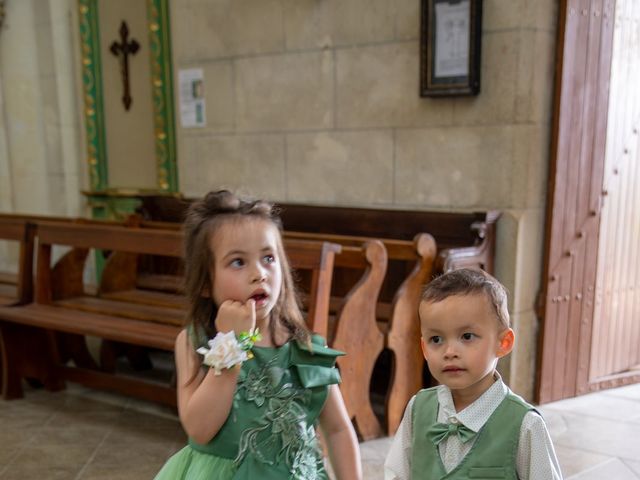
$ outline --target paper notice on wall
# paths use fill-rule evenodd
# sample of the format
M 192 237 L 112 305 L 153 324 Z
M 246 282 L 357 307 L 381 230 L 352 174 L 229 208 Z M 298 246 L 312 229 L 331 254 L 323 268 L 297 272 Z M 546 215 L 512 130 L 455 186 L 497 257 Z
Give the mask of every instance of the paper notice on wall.
M 436 48 L 435 57 L 435 77 L 446 77 L 469 76 L 469 50 L 470 0 L 463 0 L 455 4 L 441 3 L 436 4 L 435 9 Z
M 206 125 L 205 100 L 204 95 L 204 80 L 203 69 L 183 69 L 179 71 L 179 90 L 180 112 L 181 124 L 184 128 L 203 127 Z

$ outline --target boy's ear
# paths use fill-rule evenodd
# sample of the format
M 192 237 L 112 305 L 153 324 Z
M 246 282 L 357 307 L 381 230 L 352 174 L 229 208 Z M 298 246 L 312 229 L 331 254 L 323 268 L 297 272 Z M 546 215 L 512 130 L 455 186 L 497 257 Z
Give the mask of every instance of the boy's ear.
M 426 361 L 427 359 L 428 361 L 427 355 L 426 344 L 424 339 L 421 335 L 420 342 L 420 343 L 423 355 Z
M 515 336 L 514 332 L 510 327 L 500 334 L 499 339 L 499 347 L 497 353 L 497 357 L 501 358 L 509 354 L 512 350 L 514 346 Z

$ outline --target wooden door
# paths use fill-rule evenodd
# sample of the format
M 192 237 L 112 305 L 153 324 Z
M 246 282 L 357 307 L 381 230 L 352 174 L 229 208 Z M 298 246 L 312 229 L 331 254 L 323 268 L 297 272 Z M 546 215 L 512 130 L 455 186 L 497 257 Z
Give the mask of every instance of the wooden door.
M 638 282 L 637 265 L 640 260 L 632 238 L 638 239 L 638 229 L 630 227 L 638 222 L 638 198 L 630 193 L 639 185 L 636 155 L 635 170 L 629 153 L 623 162 L 624 150 L 634 136 L 625 134 L 637 124 L 637 108 L 625 96 L 624 82 L 637 81 L 638 48 L 627 41 L 638 9 L 633 0 L 602 0 L 564 0 L 560 7 L 559 33 L 553 141 L 547 213 L 546 249 L 543 287 L 539 300 L 539 313 L 542 320 L 538 375 L 538 401 L 545 402 L 573 396 L 601 388 L 639 380 L 628 368 L 638 361 L 636 350 L 631 344 L 634 334 L 638 345 L 638 296 L 629 293 Z M 624 177 L 619 174 L 623 164 L 628 172 Z
M 640 380 L 640 134 L 640 92 L 637 87 L 640 83 L 640 3 L 636 0 L 617 0 L 616 7 L 606 149 L 603 187 L 604 197 L 601 212 L 595 306 L 587 383 L 579 385 L 579 392 L 613 386 Z

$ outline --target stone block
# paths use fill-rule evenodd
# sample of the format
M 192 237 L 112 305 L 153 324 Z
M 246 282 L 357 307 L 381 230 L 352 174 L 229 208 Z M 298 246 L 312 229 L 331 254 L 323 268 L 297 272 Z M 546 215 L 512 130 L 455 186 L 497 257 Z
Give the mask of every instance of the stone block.
M 479 95 L 471 97 L 457 97 L 454 101 L 454 124 L 490 124 L 513 123 L 514 118 L 518 72 L 519 32 L 505 32 L 484 34 L 482 40 L 481 69 L 481 83 Z
M 395 8 L 395 38 L 398 40 L 414 40 L 420 38 L 421 2 L 410 0 L 397 0 L 394 2 Z
M 252 135 L 248 136 L 234 135 L 232 136 L 213 136 L 200 138 L 190 152 L 191 158 L 185 161 L 186 168 L 181 169 L 181 182 L 188 194 L 202 195 L 210 190 L 226 188 L 239 193 L 279 200 L 284 199 L 285 183 L 284 141 L 281 135 Z
M 512 160 L 513 164 L 513 172 L 510 205 L 514 208 L 544 208 L 547 193 L 551 127 L 549 124 L 527 124 L 514 126 L 514 144 Z
M 391 131 L 359 131 L 357 132 L 301 134 L 287 136 L 287 188 L 289 201 L 333 205 L 351 205 L 372 206 L 393 203 L 393 145 Z
M 543 206 L 537 209 L 517 210 L 503 210 L 498 226 L 496 249 L 496 277 L 503 282 L 509 291 L 509 311 L 515 313 L 530 311 L 534 309 L 536 297 L 540 287 L 544 241 L 544 227 L 545 211 Z
M 419 50 L 418 42 L 403 42 L 398 43 L 339 50 L 337 54 L 337 123 L 339 127 L 348 128 L 387 127 L 405 127 L 450 125 L 452 121 L 452 101 L 448 99 L 419 98 L 419 70 L 418 66 Z
M 240 1 L 218 0 L 199 0 L 186 3 L 173 2 L 172 19 L 172 35 L 175 64 L 241 55 L 251 55 L 283 51 L 284 47 L 284 30 L 282 22 L 283 15 L 281 0 L 246 0 Z
M 431 208 L 470 209 L 500 208 L 509 197 L 512 178 L 512 126 L 501 127 L 463 127 L 399 130 L 396 134 L 395 156 L 396 160 L 395 189 L 396 203 L 409 206 L 422 206 L 427 205 Z
M 264 131 L 318 129 L 329 128 L 333 123 L 333 58 L 331 52 L 312 52 L 238 59 L 236 65 L 236 97 L 237 129 L 241 131 Z
M 528 401 L 532 401 L 534 396 L 536 364 L 538 325 L 538 321 L 533 311 L 529 311 L 512 315 L 512 327 L 515 333 L 515 344 L 511 355 L 510 388 L 516 393 L 520 395 Z
M 293 50 L 389 41 L 394 39 L 395 2 L 383 0 L 283 0 L 283 6 L 287 49 Z

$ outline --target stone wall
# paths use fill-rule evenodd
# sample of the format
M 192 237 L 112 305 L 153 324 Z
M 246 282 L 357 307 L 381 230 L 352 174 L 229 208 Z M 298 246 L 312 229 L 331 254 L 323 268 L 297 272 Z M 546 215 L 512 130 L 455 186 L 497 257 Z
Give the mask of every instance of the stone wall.
M 84 202 L 80 191 L 86 183 L 82 151 L 79 103 L 82 99 L 77 76 L 79 53 L 77 46 L 78 23 L 76 14 L 77 4 L 76 0 L 23 0 L 15 2 L 5 2 L 6 16 L 0 32 L 0 212 L 10 212 L 65 215 L 82 215 Z M 0 269 L 17 270 L 18 249 L 13 242 L 0 241 Z
M 483 0 L 482 91 L 478 97 L 428 99 L 418 97 L 420 0 L 170 0 L 175 77 L 180 68 L 204 68 L 207 121 L 205 128 L 177 130 L 180 190 L 192 197 L 214 188 L 227 187 L 278 201 L 319 204 L 458 211 L 501 209 L 504 213 L 499 223 L 497 275 L 511 291 L 511 310 L 518 340 L 516 350 L 502 368 L 515 390 L 531 399 L 534 382 L 537 324 L 532 305 L 539 285 L 542 259 L 547 168 L 549 153 L 557 0 Z M 0 33 L 0 211 L 9 211 L 77 215 L 85 213 L 86 203 L 80 192 L 88 184 L 83 139 L 77 2 L 73 0 L 22 0 L 6 3 L 7 15 Z
M 76 50 L 78 25 L 76 13 L 77 6 L 75 0 L 22 0 L 18 2 L 5 2 L 6 18 L 0 34 L 0 211 L 80 215 L 82 200 L 80 190 L 85 184 L 81 152 L 79 103 L 82 99 L 76 73 L 79 54 Z
M 485 0 L 482 39 L 481 95 L 473 98 L 419 98 L 419 0 L 207 0 L 175 0 L 171 1 L 174 68 L 203 68 L 208 124 L 203 128 L 178 130 L 179 167 L 182 192 L 192 197 L 214 188 L 226 187 L 281 201 L 330 205 L 368 206 L 399 209 L 434 209 L 454 211 L 499 209 L 504 212 L 499 224 L 497 275 L 511 291 L 511 310 L 518 340 L 515 352 L 502 369 L 516 391 L 530 398 L 533 391 L 537 326 L 533 308 L 541 272 L 547 167 L 549 153 L 557 0 Z

